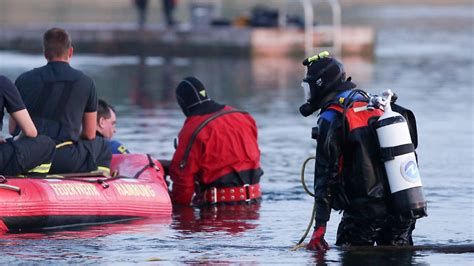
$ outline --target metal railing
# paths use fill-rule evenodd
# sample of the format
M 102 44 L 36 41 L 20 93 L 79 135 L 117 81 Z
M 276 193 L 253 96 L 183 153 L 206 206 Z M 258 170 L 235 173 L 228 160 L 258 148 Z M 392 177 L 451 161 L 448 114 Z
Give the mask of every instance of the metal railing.
M 340 56 L 342 47 L 341 42 L 341 6 L 338 0 L 299 0 L 299 2 L 303 8 L 304 23 L 305 35 L 305 52 L 308 57 L 314 54 L 316 48 L 314 45 L 314 32 L 317 27 L 314 26 L 315 10 L 317 11 L 318 5 L 326 3 L 330 6 L 332 14 L 332 23 L 329 27 L 332 32 L 332 45 L 327 47 L 316 47 L 320 49 L 325 49 L 332 50 L 333 54 L 334 53 Z M 279 18 L 279 24 L 282 28 L 286 26 L 286 19 L 287 9 L 288 5 L 294 3 L 294 1 L 286 0 L 284 5 L 279 9 L 282 14 Z
M 338 0 L 300 0 L 296 1 L 292 0 L 285 0 L 283 5 L 278 7 L 280 12 L 279 19 L 279 27 L 286 27 L 286 23 L 287 11 L 290 4 L 298 3 L 303 7 L 304 27 L 304 40 L 305 54 L 308 56 L 314 55 L 316 48 L 323 50 L 332 50 L 333 53 L 337 55 L 341 55 L 342 46 L 341 41 L 341 29 L 342 25 L 341 10 L 341 6 Z M 332 16 L 331 25 L 326 25 L 331 32 L 332 42 L 329 46 L 322 46 L 314 47 L 315 42 L 314 35 L 315 30 L 321 26 L 314 26 L 315 13 L 319 10 L 317 8 L 322 4 L 328 4 L 331 9 Z M 207 2 L 211 3 L 215 6 L 214 13 L 219 18 L 222 14 L 223 0 L 208 0 Z M 191 4 L 194 0 L 190 0 Z M 196 1 L 201 3 L 204 1 Z

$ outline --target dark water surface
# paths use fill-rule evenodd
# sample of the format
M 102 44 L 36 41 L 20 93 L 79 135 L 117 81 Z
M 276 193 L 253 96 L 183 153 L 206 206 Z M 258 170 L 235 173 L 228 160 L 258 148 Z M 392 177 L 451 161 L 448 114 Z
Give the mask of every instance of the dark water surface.
M 333 212 L 326 238 L 333 248 L 324 255 L 303 250 L 289 251 L 298 240 L 308 224 L 313 200 L 304 192 L 300 183 L 301 163 L 315 152 L 315 143 L 310 137 L 310 131 L 317 119 L 301 117 L 297 111 L 303 97 L 300 83 L 305 71 L 299 59 L 273 58 L 250 59 L 216 58 L 105 57 L 96 55 L 77 55 L 71 64 L 94 77 L 100 95 L 116 106 L 119 118 L 117 137 L 134 152 L 149 153 L 158 158 L 170 158 L 173 153 L 173 140 L 185 119 L 174 101 L 173 88 L 182 77 L 193 74 L 203 80 L 214 99 L 250 111 L 257 121 L 264 174 L 262 182 L 264 196 L 260 206 L 241 206 L 201 210 L 186 208 L 175 210 L 172 219 L 139 221 L 90 227 L 82 230 L 73 230 L 36 234 L 8 234 L 0 237 L 0 264 L 34 263 L 123 264 L 153 262 L 160 264 L 203 263 L 273 264 L 386 265 L 474 265 L 474 253 L 447 253 L 428 251 L 408 251 L 346 252 L 333 247 L 340 214 Z M 474 245 L 473 180 L 473 46 L 473 6 L 435 7 L 426 6 L 404 7 L 393 6 L 347 13 L 347 22 L 355 21 L 376 26 L 378 33 L 375 60 L 369 61 L 359 58 L 343 58 L 347 71 L 361 87 L 375 94 L 389 88 L 399 94 L 399 103 L 414 110 L 418 121 L 420 170 L 427 200 L 429 216 L 419 220 L 413 236 L 416 245 Z M 0 72 L 14 79 L 23 71 L 45 64 L 42 57 L 0 51 Z

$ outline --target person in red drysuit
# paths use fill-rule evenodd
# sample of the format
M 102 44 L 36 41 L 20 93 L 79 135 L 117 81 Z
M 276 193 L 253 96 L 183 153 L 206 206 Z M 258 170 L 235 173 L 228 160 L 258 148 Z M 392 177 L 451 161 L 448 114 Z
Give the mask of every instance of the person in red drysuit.
M 171 198 L 174 204 L 193 205 L 244 202 L 257 202 L 261 197 L 259 182 L 263 172 L 260 166 L 260 152 L 257 140 L 257 129 L 255 121 L 250 114 L 216 102 L 210 99 L 203 84 L 196 77 L 187 77 L 180 82 L 176 89 L 176 97 L 179 105 L 187 118 L 178 136 L 178 144 L 169 168 L 169 173 L 172 183 Z

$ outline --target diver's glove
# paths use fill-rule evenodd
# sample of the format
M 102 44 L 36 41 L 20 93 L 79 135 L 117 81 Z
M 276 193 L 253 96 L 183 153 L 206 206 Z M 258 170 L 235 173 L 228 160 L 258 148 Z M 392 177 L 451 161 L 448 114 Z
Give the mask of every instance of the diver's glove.
M 306 247 L 310 250 L 323 251 L 325 251 L 329 249 L 329 244 L 325 241 L 324 236 L 326 231 L 326 227 L 321 225 L 321 226 L 316 227 L 309 243 Z

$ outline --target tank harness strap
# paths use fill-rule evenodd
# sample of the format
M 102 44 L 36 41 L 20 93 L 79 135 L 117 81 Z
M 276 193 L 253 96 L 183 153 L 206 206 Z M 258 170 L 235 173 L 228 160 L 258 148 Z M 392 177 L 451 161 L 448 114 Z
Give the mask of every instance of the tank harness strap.
M 402 123 L 407 121 L 402 117 L 404 116 L 394 116 L 392 117 L 386 118 L 378 121 L 376 122 L 375 127 L 377 129 L 381 127 L 383 127 L 391 124 Z
M 254 184 L 252 185 L 246 184 L 241 187 L 237 187 L 219 188 L 213 187 L 204 191 L 203 198 L 204 202 L 212 204 L 220 203 L 225 202 L 248 202 L 254 199 L 257 199 L 261 197 L 261 190 L 259 184 Z
M 211 116 L 201 123 L 196 129 L 193 133 L 187 146 L 186 147 L 184 155 L 179 165 L 180 169 L 184 169 L 186 165 L 189 154 L 193 144 L 196 138 L 199 133 L 208 123 L 217 118 L 224 115 L 232 113 L 237 113 L 248 114 L 248 112 L 243 111 L 235 109 L 231 110 L 226 110 L 220 111 Z
M 384 162 L 392 160 L 397 156 L 414 152 L 415 150 L 414 145 L 411 143 L 408 144 L 398 145 L 399 146 L 381 148 L 380 153 L 381 151 L 381 160 Z

